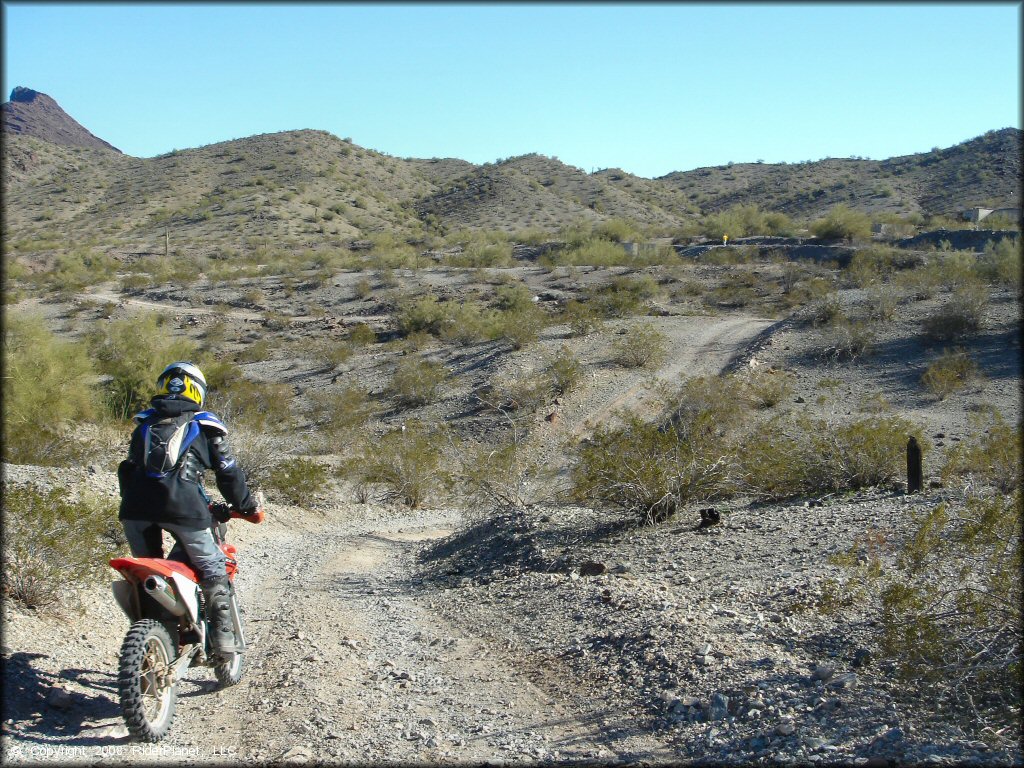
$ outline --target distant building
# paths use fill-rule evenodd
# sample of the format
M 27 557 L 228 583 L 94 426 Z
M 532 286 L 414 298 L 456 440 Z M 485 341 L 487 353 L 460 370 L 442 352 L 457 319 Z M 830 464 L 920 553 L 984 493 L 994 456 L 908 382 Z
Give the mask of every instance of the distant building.
M 1020 207 L 992 208 L 975 207 L 963 212 L 963 218 L 974 223 L 978 223 L 991 216 L 1004 216 L 1014 221 L 1020 221 L 1022 213 Z

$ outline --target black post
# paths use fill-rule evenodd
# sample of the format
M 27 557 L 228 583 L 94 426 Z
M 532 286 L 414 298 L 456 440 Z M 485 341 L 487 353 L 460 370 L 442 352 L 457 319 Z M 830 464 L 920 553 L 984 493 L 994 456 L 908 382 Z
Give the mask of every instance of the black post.
M 915 437 L 910 436 L 907 446 L 907 493 L 916 493 L 922 491 L 923 479 L 922 454 L 921 449 Z

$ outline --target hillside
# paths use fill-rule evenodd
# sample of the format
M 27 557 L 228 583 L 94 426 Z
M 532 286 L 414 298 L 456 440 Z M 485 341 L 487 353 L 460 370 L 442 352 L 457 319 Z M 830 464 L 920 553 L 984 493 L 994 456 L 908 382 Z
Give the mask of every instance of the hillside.
M 162 253 L 165 231 L 173 245 L 213 256 L 269 243 L 288 250 L 335 249 L 383 233 L 405 240 L 422 240 L 460 230 L 543 231 L 551 234 L 577 223 L 625 219 L 655 234 L 672 235 L 693 226 L 700 216 L 746 203 L 785 213 L 799 222 L 817 218 L 838 202 L 874 214 L 956 215 L 973 204 L 1011 205 L 1019 199 L 1021 132 L 1016 129 L 997 130 L 950 148 L 885 160 L 832 159 L 796 164 L 743 163 L 674 173 L 650 180 L 612 169 L 589 173 L 535 153 L 478 166 L 458 159 L 402 159 L 364 148 L 322 131 L 304 130 L 261 135 L 145 158 L 126 157 L 81 129 L 50 97 L 24 89 L 15 89 L 16 100 L 4 105 L 3 185 L 7 244 L 45 260 L 84 244 L 126 259 L 132 253 Z M 32 121 L 21 120 L 29 108 Z

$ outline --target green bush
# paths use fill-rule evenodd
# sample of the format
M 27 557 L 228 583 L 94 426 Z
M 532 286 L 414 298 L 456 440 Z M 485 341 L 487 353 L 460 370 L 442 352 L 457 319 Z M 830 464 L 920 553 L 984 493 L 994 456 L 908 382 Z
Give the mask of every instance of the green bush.
M 300 457 L 296 457 L 279 462 L 269 474 L 269 488 L 277 492 L 289 503 L 295 505 L 307 505 L 310 496 L 320 491 L 330 478 L 330 470 L 325 466 L 311 459 Z
M 427 295 L 422 297 L 400 301 L 397 320 L 399 329 L 403 335 L 408 336 L 417 332 L 426 332 L 435 336 L 439 335 L 446 319 L 446 308 L 432 295 Z
M 451 475 L 442 468 L 443 448 L 446 437 L 444 426 L 411 420 L 400 428 L 387 432 L 377 440 L 367 440 L 361 447 L 358 455 L 347 463 L 347 472 L 357 485 L 376 483 L 386 487 L 386 499 L 399 501 L 412 508 L 420 507 L 432 493 L 451 485 Z
M 579 501 L 613 505 L 635 515 L 641 523 L 648 524 L 669 518 L 683 505 L 694 500 L 708 500 L 728 495 L 727 473 L 729 457 L 722 447 L 715 451 L 713 444 L 694 435 L 683 422 L 675 422 L 665 429 L 631 416 L 624 427 L 599 427 L 590 439 L 580 447 L 572 469 L 572 495 Z
M 143 315 L 112 321 L 96 328 L 88 336 L 88 345 L 93 359 L 97 361 L 100 372 L 110 377 L 106 385 L 106 401 L 111 414 L 117 419 L 126 419 L 148 406 L 151 397 L 156 394 L 156 379 L 169 362 L 192 359 L 198 350 L 190 340 L 172 338 L 166 324 L 166 316 L 154 314 Z
M 765 409 L 773 407 L 790 397 L 793 391 L 793 374 L 784 371 L 770 370 L 756 370 L 747 375 L 743 381 L 747 395 L 756 408 Z
M 737 460 L 736 485 L 743 491 L 760 499 L 775 500 L 893 484 L 904 472 L 908 436 L 914 435 L 927 451 L 927 446 L 920 429 L 901 417 L 876 414 L 838 423 L 801 416 L 792 417 L 782 416 L 760 424 L 745 436 Z
M 996 243 L 990 241 L 986 244 L 983 255 L 979 259 L 977 265 L 977 272 L 984 279 L 995 284 L 1004 284 L 1019 290 L 1022 283 L 1022 245 L 1019 238 L 1016 242 L 1005 238 Z
M 812 223 L 810 229 L 815 236 L 824 239 L 843 239 L 849 241 L 860 239 L 868 239 L 871 235 L 871 221 L 867 214 L 850 208 L 841 203 L 836 205 L 822 218 Z
M 31 486 L 6 486 L 4 490 L 4 564 L 2 581 L 4 594 L 26 606 L 35 608 L 58 607 L 75 597 L 78 588 L 97 583 L 110 575 L 108 560 L 124 548 L 124 539 L 118 519 L 116 502 L 89 496 L 84 488 L 72 494 L 65 489 L 43 491 Z
M 365 323 L 356 323 L 349 331 L 348 336 L 348 340 L 352 345 L 360 347 L 366 346 L 377 341 L 377 334 Z
M 544 327 L 546 320 L 545 312 L 532 303 L 527 307 L 518 310 L 502 312 L 498 315 L 489 330 L 492 338 L 502 338 L 509 342 L 515 350 L 519 350 L 536 341 Z
M 1022 624 L 1021 620 L 1022 586 L 1021 518 L 1024 506 L 1019 490 L 1007 495 L 969 495 L 928 508 L 913 516 L 913 528 L 906 540 L 891 542 L 878 535 L 835 560 L 852 574 L 846 584 L 832 588 L 833 602 L 867 603 L 880 620 L 876 626 L 882 658 L 893 661 L 898 677 L 924 687 L 925 694 L 964 724 L 971 723 L 985 738 L 998 740 L 1000 732 L 1019 733 Z
M 668 337 L 651 323 L 641 323 L 628 329 L 626 333 L 618 338 L 612 343 L 611 348 L 613 358 L 619 365 L 629 368 L 657 368 L 666 360 L 668 352 Z
M 875 338 L 875 331 L 869 322 L 848 319 L 844 317 L 832 324 L 825 335 L 824 346 L 821 352 L 822 357 L 834 361 L 850 361 L 870 354 L 873 349 Z
M 564 307 L 563 320 L 569 325 L 569 335 L 573 337 L 581 337 L 602 329 L 603 321 L 600 315 L 587 304 L 574 300 L 569 300 Z
M 977 373 L 977 365 L 968 357 L 963 349 L 956 350 L 944 350 L 941 357 L 931 363 L 921 377 L 921 383 L 927 391 L 940 400 L 944 400 L 954 393 L 966 387 Z
M 1006 422 L 1002 415 L 994 411 L 989 414 L 987 421 L 979 418 L 970 438 L 951 450 L 941 470 L 941 476 L 946 483 L 958 478 L 962 479 L 970 486 L 985 485 L 1003 493 L 1008 493 L 1020 487 L 1022 448 L 1022 432 L 1020 423 L 1015 427 Z
M 922 325 L 922 331 L 926 338 L 935 341 L 947 341 L 956 340 L 977 332 L 982 324 L 988 301 L 988 293 L 984 286 L 974 285 L 966 285 L 955 291 L 948 301 L 924 318 Z
M 11 463 L 58 464 L 73 460 L 67 451 L 71 446 L 63 437 L 66 427 L 77 422 L 93 419 L 96 415 L 95 371 L 82 345 L 58 340 L 48 329 L 41 319 L 8 313 L 3 334 L 4 371 L 2 388 L 3 404 L 3 460 Z
M 433 402 L 438 396 L 441 386 L 447 379 L 447 371 L 441 362 L 425 360 L 414 357 L 405 357 L 397 366 L 391 381 L 391 392 L 401 406 L 414 407 Z
M 545 362 L 545 371 L 550 381 L 554 394 L 560 396 L 566 394 L 576 388 L 580 381 L 583 373 L 583 366 L 581 362 L 567 345 L 562 345 L 557 352 L 546 357 Z
M 332 388 L 326 391 L 314 393 L 311 397 L 313 418 L 317 426 L 317 430 L 332 438 L 340 435 L 350 436 L 365 427 L 366 423 L 378 412 L 378 406 L 366 389 L 354 384 L 338 388 Z

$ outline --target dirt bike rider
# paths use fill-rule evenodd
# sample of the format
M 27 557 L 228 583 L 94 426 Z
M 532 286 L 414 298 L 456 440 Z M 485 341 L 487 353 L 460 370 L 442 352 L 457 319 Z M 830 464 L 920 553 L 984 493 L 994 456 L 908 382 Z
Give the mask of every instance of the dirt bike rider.
M 174 362 L 167 366 L 157 379 L 158 394 L 152 398 L 150 408 L 135 415 L 128 458 L 117 467 L 121 496 L 119 516 L 133 557 L 163 557 L 162 529 L 170 532 L 176 541 L 171 558 L 183 551 L 201 579 L 212 648 L 219 654 L 238 652 L 230 612 L 230 584 L 226 570 L 226 558 L 213 537 L 212 526 L 216 525 L 203 484 L 203 470 L 214 469 L 217 487 L 230 505 L 245 515 L 258 512 L 258 504 L 248 487 L 245 476 L 226 440 L 228 429 L 213 413 L 202 410 L 208 384 L 199 368 L 190 362 Z

